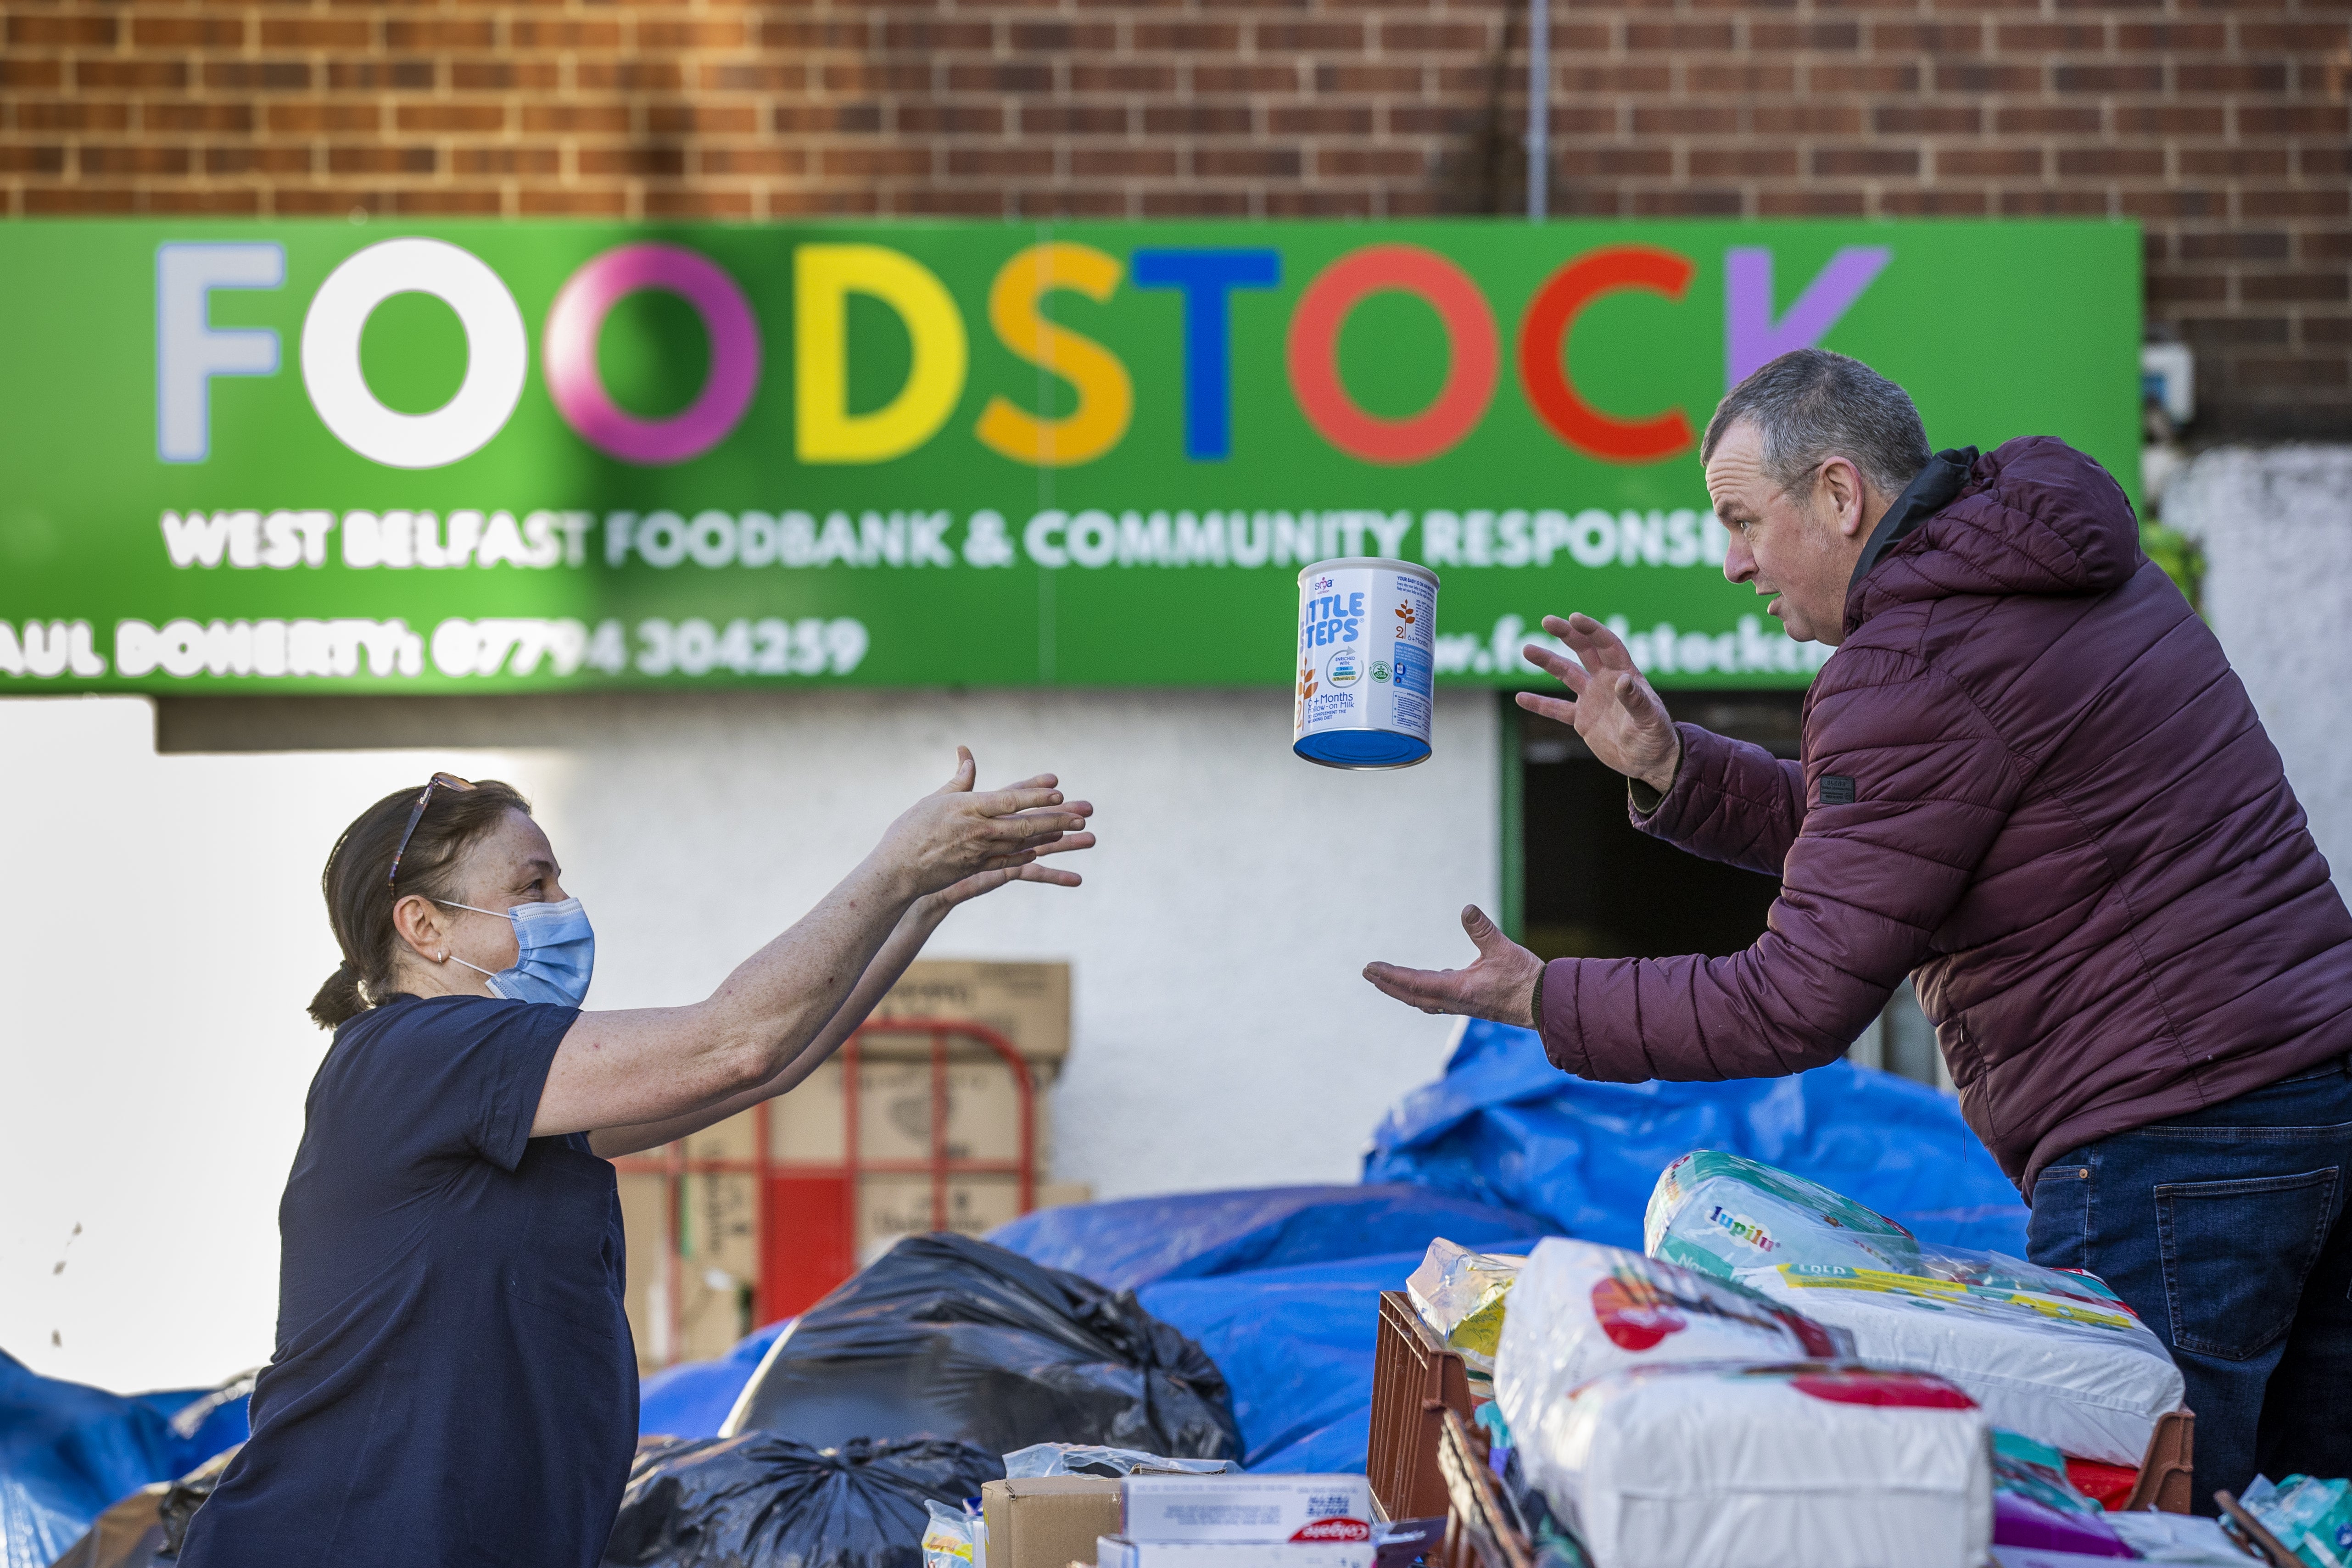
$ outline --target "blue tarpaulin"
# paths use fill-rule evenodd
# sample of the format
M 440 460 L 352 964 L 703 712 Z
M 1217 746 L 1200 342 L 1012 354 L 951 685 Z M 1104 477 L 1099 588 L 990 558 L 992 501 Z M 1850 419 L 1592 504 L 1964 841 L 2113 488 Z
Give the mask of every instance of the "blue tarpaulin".
M 791 1319 L 762 1326 L 742 1339 L 721 1359 L 677 1364 L 643 1378 L 640 1395 L 640 1435 L 714 1437 L 757 1366 Z
M 1842 1061 L 1783 1078 L 1706 1082 L 1601 1083 L 1575 1078 L 1550 1065 L 1534 1031 L 1475 1020 L 1467 1023 L 1442 1079 L 1406 1096 L 1377 1127 L 1363 1170 L 1366 1182 L 1408 1182 L 1540 1216 L 1568 1234 L 1634 1249 L 1642 1246 L 1642 1215 L 1659 1173 L 1675 1157 L 1700 1147 L 1737 1153 L 1816 1181 L 1902 1222 L 1928 1242 L 2023 1255 L 2026 1212 L 2015 1189 L 1963 1121 L 1951 1096 L 1896 1076 Z
M 175 1479 L 246 1436 L 243 1399 L 223 1405 L 185 1437 L 173 1428 L 170 1416 L 205 1398 L 210 1391 L 199 1389 L 126 1396 L 86 1385 L 40 1376 L 0 1351 L 0 1568 L 45 1568 L 79 1539 L 100 1511 L 150 1483 Z
M 1283 1187 L 1169 1195 L 1054 1208 L 1029 1214 L 991 1231 L 988 1239 L 1046 1266 L 1075 1271 L 1113 1290 L 1139 1288 L 1153 1281 L 1215 1277 L 1391 1252 L 1421 1252 L 1440 1235 L 1464 1245 L 1506 1250 L 1557 1228 L 1475 1194 L 1465 1199 L 1428 1185 L 1385 1183 L 1378 1185 Z

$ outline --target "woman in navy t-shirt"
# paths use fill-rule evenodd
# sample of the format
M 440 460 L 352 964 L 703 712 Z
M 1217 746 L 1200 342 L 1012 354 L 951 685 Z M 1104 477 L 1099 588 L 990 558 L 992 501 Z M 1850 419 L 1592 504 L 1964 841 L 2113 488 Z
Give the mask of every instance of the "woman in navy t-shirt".
M 637 1435 L 635 1353 L 623 1308 L 624 1240 L 611 1157 L 673 1141 L 801 1082 L 865 1018 L 952 906 L 1013 879 L 1077 884 L 1036 857 L 1091 845 L 1087 802 L 1066 802 L 1049 775 L 997 792 L 977 793 L 969 751 L 951 782 L 900 815 L 867 858 L 812 912 L 739 967 L 707 1000 L 688 1007 L 582 1012 L 594 938 L 524 800 L 509 786 L 444 776 L 377 802 L 350 826 L 328 860 L 322 887 L 344 962 L 310 1007 L 336 1037 L 310 1090 L 305 1133 L 280 1208 L 283 1256 L 277 1347 L 251 1397 L 252 1436 L 190 1526 L 181 1567 L 595 1568 L 611 1529 Z

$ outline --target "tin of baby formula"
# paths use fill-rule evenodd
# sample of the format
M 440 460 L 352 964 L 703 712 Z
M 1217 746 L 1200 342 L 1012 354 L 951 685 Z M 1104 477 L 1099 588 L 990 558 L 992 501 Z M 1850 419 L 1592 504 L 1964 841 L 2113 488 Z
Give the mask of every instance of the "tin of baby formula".
M 1300 571 L 1294 753 L 1308 760 L 1333 768 L 1365 769 L 1408 767 L 1429 758 L 1434 609 L 1440 580 L 1426 567 L 1401 560 L 1358 557 L 1329 559 Z

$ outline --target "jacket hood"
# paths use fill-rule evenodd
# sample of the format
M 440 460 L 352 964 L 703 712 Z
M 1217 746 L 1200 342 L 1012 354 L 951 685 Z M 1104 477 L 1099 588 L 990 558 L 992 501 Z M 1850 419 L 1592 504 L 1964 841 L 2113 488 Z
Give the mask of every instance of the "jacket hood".
M 1894 543 L 1847 593 L 1844 627 L 1849 637 L 1864 622 L 1895 604 L 1962 595 L 2073 595 L 2105 592 L 2125 583 L 2142 563 L 2137 520 L 2119 485 L 2098 464 L 2053 437 L 2028 437 L 2011 441 L 1975 461 L 1967 484 L 1948 505 Z

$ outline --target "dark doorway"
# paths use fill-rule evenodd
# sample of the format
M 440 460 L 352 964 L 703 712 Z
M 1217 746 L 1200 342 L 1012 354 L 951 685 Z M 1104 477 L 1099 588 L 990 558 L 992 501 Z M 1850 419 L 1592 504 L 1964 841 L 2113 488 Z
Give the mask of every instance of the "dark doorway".
M 1522 713 L 1519 716 L 1523 885 L 1522 940 L 1543 957 L 1663 956 L 1693 953 L 1724 956 L 1748 947 L 1763 933 L 1779 879 L 1705 860 L 1640 832 L 1628 822 L 1625 779 L 1600 761 L 1565 727 Z M 1791 758 L 1797 756 L 1801 693 L 1671 694 L 1669 702 L 1675 716 Z
M 1507 706 L 1506 731 L 1516 763 L 1516 821 L 1507 806 L 1507 839 L 1515 837 L 1518 939 L 1543 957 L 1656 957 L 1695 953 L 1723 956 L 1745 949 L 1760 936 L 1780 886 L 1778 878 L 1707 861 L 1638 831 L 1628 821 L 1625 779 L 1597 759 L 1567 728 Z M 1802 692 L 1668 693 L 1674 716 L 1793 759 L 1800 752 Z M 1949 1089 L 1936 1036 L 1906 979 L 1849 1052 L 1857 1062 Z

